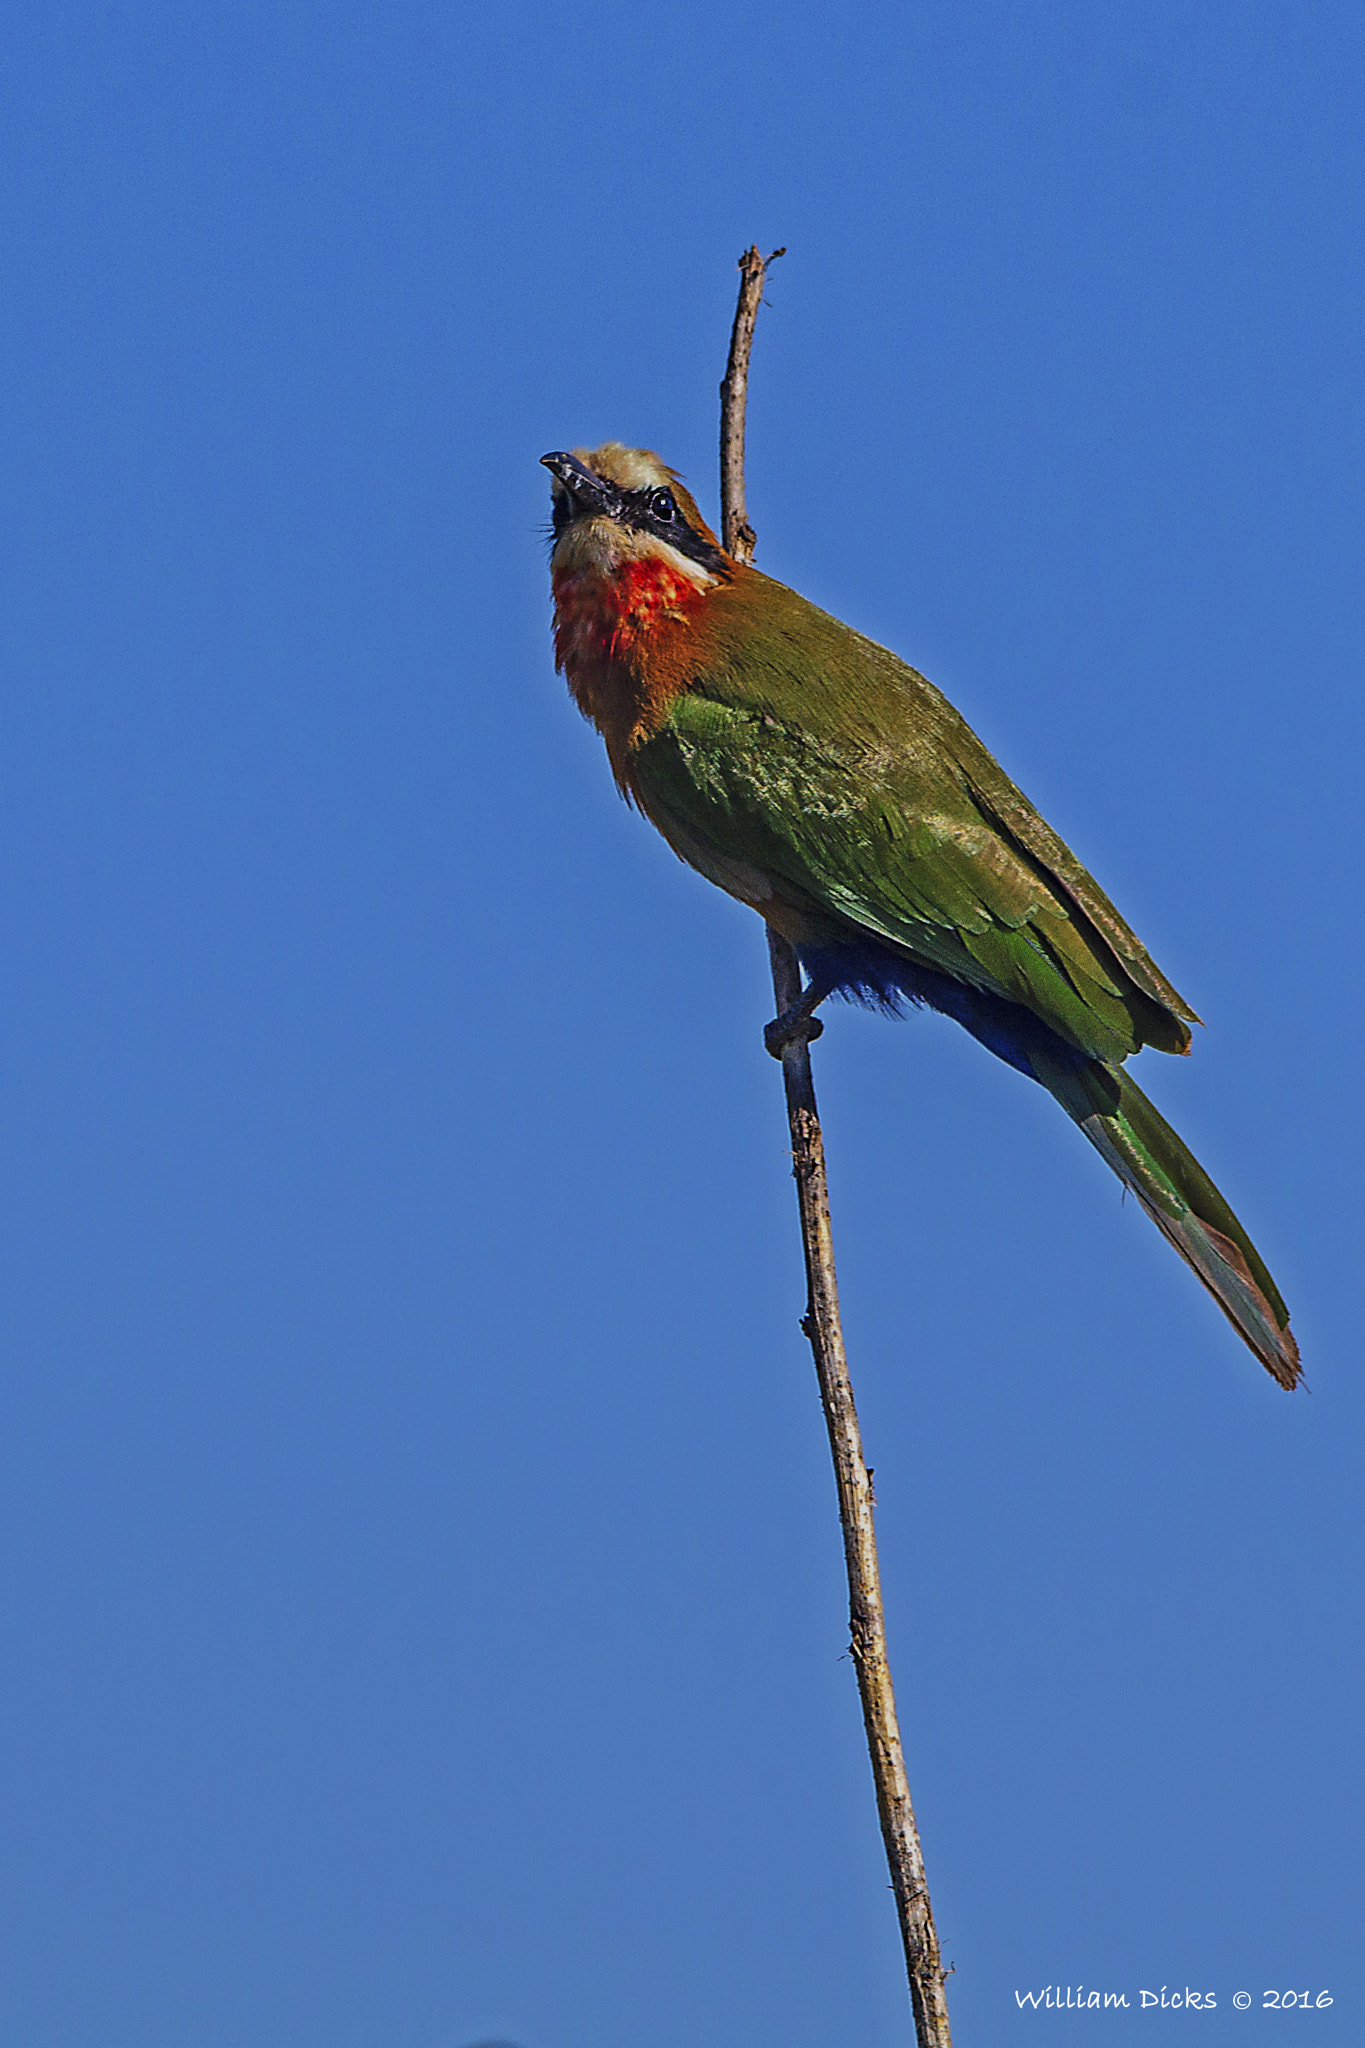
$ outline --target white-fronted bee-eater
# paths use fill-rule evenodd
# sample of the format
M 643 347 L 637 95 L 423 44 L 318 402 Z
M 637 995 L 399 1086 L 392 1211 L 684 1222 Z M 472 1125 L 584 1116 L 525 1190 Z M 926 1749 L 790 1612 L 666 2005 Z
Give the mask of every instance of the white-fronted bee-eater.
M 770 1051 L 818 1027 L 814 1007 L 835 994 L 887 1008 L 926 1005 L 955 1019 L 987 1049 L 1050 1092 L 1139 1201 L 1280 1385 L 1293 1389 L 1301 1372 L 1285 1304 L 1250 1238 L 1198 1162 L 1122 1068 L 1143 1045 L 1185 1054 L 1196 1017 L 1091 877 L 936 688 L 903 661 L 721 548 L 676 474 L 650 452 L 612 444 L 542 457 L 552 476 L 555 652 L 577 703 L 602 734 L 617 784 L 688 864 L 755 910 L 796 948 L 807 982 L 802 1002 L 767 1028 Z

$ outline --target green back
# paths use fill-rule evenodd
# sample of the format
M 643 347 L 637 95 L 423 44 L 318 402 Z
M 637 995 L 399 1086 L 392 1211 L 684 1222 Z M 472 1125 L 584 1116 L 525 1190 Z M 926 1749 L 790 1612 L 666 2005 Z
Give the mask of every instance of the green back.
M 794 904 L 815 906 L 836 925 L 886 939 L 919 961 L 1030 1007 L 1071 1042 L 1102 1058 L 1121 1059 L 1144 1043 L 1186 1051 L 1193 1015 L 1102 892 L 937 689 L 908 665 L 774 581 L 749 570 L 711 599 L 722 654 L 673 703 L 664 726 L 634 757 L 640 797 L 667 835 L 688 852 L 758 869 Z

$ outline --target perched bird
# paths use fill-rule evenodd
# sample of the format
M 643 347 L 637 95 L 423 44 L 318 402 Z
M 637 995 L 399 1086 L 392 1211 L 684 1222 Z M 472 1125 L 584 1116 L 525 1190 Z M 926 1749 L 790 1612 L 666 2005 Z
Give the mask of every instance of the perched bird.
M 1285 1389 L 1299 1383 L 1299 1358 L 1284 1302 L 1251 1240 L 1196 1160 L 1122 1068 L 1143 1045 L 1187 1053 L 1196 1018 L 1100 889 L 939 691 L 903 661 L 721 548 L 677 474 L 650 452 L 611 444 L 542 457 L 552 476 L 555 655 L 579 706 L 601 731 L 618 786 L 688 864 L 757 911 L 795 947 L 807 981 L 802 1001 L 767 1028 L 775 1055 L 795 1032 L 818 1033 L 815 1005 L 834 994 L 895 1010 L 907 1001 L 951 1016 L 996 1055 L 1049 1090 L 1204 1283 L 1256 1355 Z

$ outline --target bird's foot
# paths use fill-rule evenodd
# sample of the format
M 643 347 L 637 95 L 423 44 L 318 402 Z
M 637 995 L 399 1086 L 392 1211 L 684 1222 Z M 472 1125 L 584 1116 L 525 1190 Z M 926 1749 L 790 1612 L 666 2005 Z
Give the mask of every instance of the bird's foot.
M 824 1023 L 812 1014 L 814 1004 L 804 997 L 801 1002 L 797 1003 L 767 1024 L 764 1029 L 764 1044 L 771 1056 L 780 1061 L 787 1046 L 800 1039 L 808 1043 L 823 1034 Z

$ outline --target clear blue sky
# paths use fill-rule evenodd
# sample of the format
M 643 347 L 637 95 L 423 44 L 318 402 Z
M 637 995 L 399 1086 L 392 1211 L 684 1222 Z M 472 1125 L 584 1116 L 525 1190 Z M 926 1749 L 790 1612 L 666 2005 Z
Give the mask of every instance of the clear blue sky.
M 1187 1063 L 1145 1054 L 1139 1076 L 1236 1202 L 1292 1304 L 1312 1395 L 1281 1394 L 1050 1100 L 943 1022 L 835 1014 L 817 1050 L 850 1344 L 879 1500 L 894 1660 L 960 2048 L 1099 2037 L 1100 2022 L 1018 2011 L 1018 1988 L 1210 1989 L 1217 2012 L 1110 2015 L 1105 2041 L 1365 2040 L 1361 1878 L 1361 409 L 1362 17 L 1348 4 L 716 6 L 42 4 L 10 12 L 0 102 L 4 189 L 0 1145 L 0 2039 L 7 2048 L 892 2048 L 910 2033 L 845 1640 L 839 1537 L 809 1357 L 760 925 L 689 873 L 621 803 L 549 660 L 543 450 L 613 436 L 658 447 L 714 510 L 716 396 L 740 248 L 786 243 L 756 344 L 749 492 L 763 566 L 926 669 L 1083 857 L 1208 1023 Z M 1269 1987 L 1332 1991 L 1335 2006 L 1292 2019 L 1230 2006 Z

